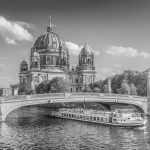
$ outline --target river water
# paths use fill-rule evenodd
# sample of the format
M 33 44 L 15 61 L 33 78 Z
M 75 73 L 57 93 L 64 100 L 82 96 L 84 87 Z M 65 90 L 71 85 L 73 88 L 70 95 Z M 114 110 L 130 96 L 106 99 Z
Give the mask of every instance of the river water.
M 47 115 L 49 111 L 47 108 L 31 107 L 25 107 L 16 110 L 9 115 L 6 122 L 0 123 L 0 150 L 60 150 L 150 150 L 150 117 L 148 118 L 148 122 L 146 128 L 134 129 L 122 128 L 96 124 L 92 123 L 83 122 L 72 120 L 53 118 Z

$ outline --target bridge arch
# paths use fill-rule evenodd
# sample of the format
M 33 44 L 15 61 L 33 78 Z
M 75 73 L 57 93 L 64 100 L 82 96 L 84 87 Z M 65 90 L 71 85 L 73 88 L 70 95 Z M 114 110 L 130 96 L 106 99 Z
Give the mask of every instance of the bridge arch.
M 12 105 L 8 104 L 7 106 L 4 105 L 1 110 L 2 112 L 2 121 L 5 121 L 8 115 L 15 110 L 19 108 L 29 106 L 33 106 L 41 104 L 45 104 L 50 103 L 50 100 L 46 100 L 48 101 L 42 103 L 40 102 L 36 103 L 38 102 L 30 103 L 20 103 L 16 105 L 15 103 L 15 105 L 13 104 L 14 105 L 10 104 Z
M 29 97 L 31 98 L 26 97 L 26 98 L 21 100 L 21 99 L 14 100 L 2 101 L 0 105 L 1 107 L 1 120 L 4 121 L 9 113 L 16 109 L 21 107 L 34 105 L 52 103 L 60 103 L 76 102 L 74 103 L 83 102 L 95 102 L 109 104 L 127 104 L 132 105 L 139 109 L 142 113 L 147 113 L 148 104 L 147 103 L 147 99 L 142 97 L 136 97 L 124 95 L 111 94 L 93 93 L 89 93 L 83 94 L 85 93 L 80 93 L 74 94 L 76 93 L 70 93 L 64 94 L 60 93 L 61 95 L 58 94 L 53 96 L 54 95 L 39 95 L 42 97 Z

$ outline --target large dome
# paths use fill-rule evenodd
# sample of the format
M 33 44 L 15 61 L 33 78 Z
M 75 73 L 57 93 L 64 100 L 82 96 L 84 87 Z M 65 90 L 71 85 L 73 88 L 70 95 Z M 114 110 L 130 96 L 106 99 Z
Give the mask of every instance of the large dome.
M 37 49 L 43 49 L 52 48 L 57 49 L 64 46 L 64 43 L 63 42 L 56 33 L 52 32 L 47 32 L 46 34 L 42 35 L 39 37 L 37 39 L 34 45 L 34 48 Z
M 46 69 L 50 69 L 53 67 L 65 68 L 69 68 L 69 54 L 68 50 L 66 46 L 60 37 L 55 33 L 52 30 L 53 24 L 52 26 L 51 21 L 50 19 L 46 34 L 44 34 L 38 37 L 32 49 L 31 50 L 31 68 L 35 65 L 35 61 L 39 61 L 39 68 L 43 70 Z

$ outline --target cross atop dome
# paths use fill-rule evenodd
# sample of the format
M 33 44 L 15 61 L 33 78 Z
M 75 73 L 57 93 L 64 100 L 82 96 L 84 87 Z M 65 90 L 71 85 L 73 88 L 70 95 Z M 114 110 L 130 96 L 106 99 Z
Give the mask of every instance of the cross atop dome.
M 53 27 L 52 23 L 51 22 L 51 14 L 49 18 L 49 23 L 47 28 L 47 32 L 51 32 Z

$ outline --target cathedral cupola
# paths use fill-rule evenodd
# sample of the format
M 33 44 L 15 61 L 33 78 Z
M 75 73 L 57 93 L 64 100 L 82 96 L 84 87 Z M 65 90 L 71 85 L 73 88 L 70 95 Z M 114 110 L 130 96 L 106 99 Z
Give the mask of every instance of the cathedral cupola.
M 51 17 L 50 17 L 48 26 L 47 27 L 47 33 L 42 35 L 38 37 L 36 41 L 35 40 L 34 49 L 38 50 L 37 51 L 37 52 L 41 51 L 41 49 L 56 51 L 59 51 L 59 47 L 60 48 L 64 47 L 64 44 L 62 40 L 57 34 L 52 31 L 53 26 L 54 26 L 51 22 Z
M 91 47 L 85 43 L 85 45 L 81 50 L 81 54 L 84 55 L 93 55 L 93 51 Z
M 69 53 L 67 48 L 65 44 L 61 38 L 54 32 L 53 31 L 53 26 L 54 26 L 51 22 L 51 17 L 50 17 L 48 26 L 47 27 L 47 32 L 44 34 L 38 37 L 33 46 L 32 51 L 35 51 L 40 55 L 40 69 L 44 70 L 45 69 L 47 70 L 55 67 L 64 69 L 68 70 L 69 68 Z M 30 52 L 32 53 L 34 52 Z
M 27 72 L 28 70 L 28 65 L 27 61 L 23 60 L 20 65 L 20 72 Z
M 85 43 L 85 46 L 81 49 L 81 53 L 79 55 L 79 66 L 80 70 L 94 70 L 94 56 L 93 51 L 91 47 Z

